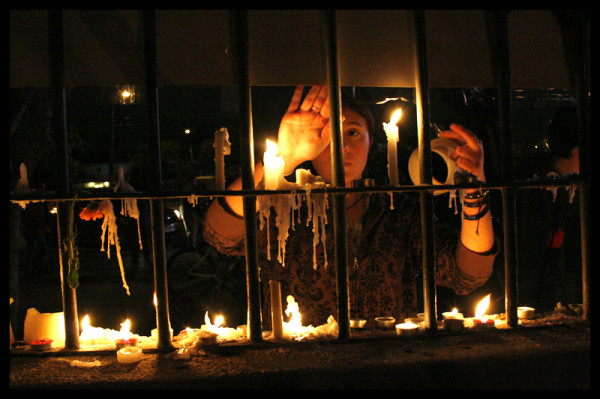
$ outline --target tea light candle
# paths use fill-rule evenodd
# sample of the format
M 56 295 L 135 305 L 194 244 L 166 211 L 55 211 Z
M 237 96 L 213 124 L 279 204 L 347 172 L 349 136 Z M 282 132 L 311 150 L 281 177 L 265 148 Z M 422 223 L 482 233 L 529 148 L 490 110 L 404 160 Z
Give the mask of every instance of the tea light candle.
M 137 344 L 137 339 L 135 338 L 120 338 L 115 341 L 116 347 L 118 349 L 120 349 L 131 346 L 136 346 Z
M 51 349 L 53 341 L 52 339 L 37 339 L 30 342 L 30 346 L 32 350 L 38 351 L 42 351 Z
M 473 319 L 473 328 L 478 329 L 490 329 L 495 328 L 495 321 L 486 317 L 484 317 L 480 319 L 476 318 Z
M 117 359 L 119 363 L 124 364 L 128 364 L 135 363 L 141 360 L 142 356 L 142 349 L 137 346 L 129 346 L 122 348 L 117 351 Z
M 444 330 L 451 331 L 462 331 L 464 327 L 464 319 L 463 314 L 458 312 L 459 311 L 455 308 L 450 312 L 445 312 L 441 315 L 443 315 L 443 320 L 442 324 Z
M 464 319 L 463 314 L 458 312 L 457 308 L 455 308 L 451 311 L 453 312 L 445 312 L 442 314 L 444 320 L 449 319 Z
M 126 321 L 120 325 L 123 326 L 119 332 L 120 339 L 119 337 L 115 342 L 117 350 L 125 347 L 137 345 L 137 338 L 131 337 L 130 330 L 130 323 L 128 318 Z
M 478 329 L 484 329 L 495 328 L 495 322 L 493 319 L 489 318 L 485 315 L 485 312 L 489 306 L 491 294 L 488 294 L 484 299 L 480 301 L 476 308 L 475 314 L 475 318 L 473 320 L 473 328 Z
M 395 325 L 397 335 L 404 337 L 412 337 L 418 334 L 418 325 L 413 323 L 409 321 L 407 321 L 407 322 Z
M 393 327 L 395 322 L 395 318 L 393 317 L 376 317 L 375 320 L 377 328 L 381 328 L 385 329 Z
M 530 307 L 524 307 L 519 307 L 517 308 L 518 318 L 521 319 L 531 319 L 535 317 L 535 309 Z

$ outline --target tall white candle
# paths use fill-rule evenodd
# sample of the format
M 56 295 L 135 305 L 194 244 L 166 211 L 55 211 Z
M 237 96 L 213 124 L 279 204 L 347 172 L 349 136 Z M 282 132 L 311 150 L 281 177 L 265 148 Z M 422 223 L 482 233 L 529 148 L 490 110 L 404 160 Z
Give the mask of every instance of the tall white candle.
M 274 190 L 278 189 L 283 178 L 284 168 L 284 162 L 282 156 L 277 156 L 278 149 L 277 144 L 268 139 L 266 141 L 266 149 L 263 160 L 264 162 L 264 175 L 265 189 L 270 190 Z
M 399 180 L 397 154 L 397 144 L 399 140 L 398 128 L 397 123 L 401 116 L 401 109 L 398 109 L 392 116 L 389 123 L 382 123 L 387 136 L 388 148 L 388 170 L 389 182 L 391 186 L 398 186 Z
M 270 280 L 270 291 L 271 307 L 272 329 L 274 339 L 283 339 L 283 327 L 281 293 L 281 286 L 279 281 Z
M 216 190 L 225 190 L 224 156 L 231 154 L 231 144 L 229 141 L 229 137 L 227 129 L 224 127 L 217 130 L 214 134 L 215 164 L 215 172 Z

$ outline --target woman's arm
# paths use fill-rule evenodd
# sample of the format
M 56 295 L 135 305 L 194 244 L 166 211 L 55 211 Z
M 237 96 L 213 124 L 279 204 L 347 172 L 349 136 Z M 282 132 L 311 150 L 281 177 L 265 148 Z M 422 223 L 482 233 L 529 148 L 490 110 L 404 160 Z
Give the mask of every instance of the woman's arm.
M 485 198 L 479 198 L 477 189 L 467 190 L 467 196 L 463 210 L 463 217 L 461 231 L 461 242 L 468 249 L 474 252 L 481 253 L 489 252 L 494 247 L 494 235 L 490 207 Z M 440 133 L 441 137 L 449 138 L 457 141 L 459 145 L 454 152 L 449 157 L 456 162 L 457 166 L 475 175 L 480 182 L 485 182 L 484 163 L 484 153 L 482 143 L 471 131 L 460 125 L 452 124 L 450 130 Z

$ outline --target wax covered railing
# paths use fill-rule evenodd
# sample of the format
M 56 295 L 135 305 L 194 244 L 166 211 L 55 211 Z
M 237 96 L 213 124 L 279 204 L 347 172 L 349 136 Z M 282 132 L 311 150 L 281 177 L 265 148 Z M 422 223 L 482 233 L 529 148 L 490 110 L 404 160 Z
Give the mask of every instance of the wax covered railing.
M 330 186 L 320 177 L 312 175 L 311 171 L 304 169 L 296 169 L 296 183 L 287 181 L 283 176 L 284 164 L 281 156 L 277 155 L 278 151 L 277 144 L 267 139 L 267 150 L 264 157 L 264 178 L 258 187 L 267 190 L 287 189 L 292 191 L 288 194 L 276 194 L 258 197 L 258 208 L 260 227 L 262 231 L 266 226 L 267 232 L 267 258 L 271 260 L 270 233 L 270 220 L 273 209 L 276 217 L 275 223 L 278 230 L 277 238 L 278 242 L 277 258 L 281 265 L 285 267 L 285 254 L 286 242 L 289 235 L 289 230 L 294 228 L 296 221 L 293 213 L 299 210 L 303 203 L 306 202 L 307 208 L 307 227 L 312 221 L 313 231 L 313 267 L 317 270 L 316 246 L 321 243 L 325 246 L 326 241 L 325 226 L 327 222 L 327 210 L 329 206 L 327 193 L 313 193 L 312 190 L 318 188 L 326 188 Z M 304 189 L 305 193 L 296 193 L 295 189 Z M 327 255 L 326 252 L 323 267 L 327 267 Z M 299 211 L 297 215 L 298 223 L 301 223 Z

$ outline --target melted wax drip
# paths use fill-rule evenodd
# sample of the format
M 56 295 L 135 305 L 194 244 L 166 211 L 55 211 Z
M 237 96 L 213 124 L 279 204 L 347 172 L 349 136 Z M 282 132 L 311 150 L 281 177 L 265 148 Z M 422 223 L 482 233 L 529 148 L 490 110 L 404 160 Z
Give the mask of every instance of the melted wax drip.
M 271 209 L 275 210 L 276 224 L 278 231 L 278 262 L 285 267 L 286 242 L 289 235 L 290 228 L 294 231 L 295 225 L 294 211 L 298 213 L 296 222 L 301 223 L 299 210 L 306 199 L 308 209 L 307 226 L 312 220 L 313 226 L 313 268 L 317 270 L 316 248 L 320 241 L 325 249 L 326 238 L 325 227 L 327 223 L 327 210 L 329 206 L 326 193 L 311 193 L 311 188 L 321 188 L 325 186 L 324 182 L 313 179 L 311 174 L 308 183 L 302 185 L 287 182 L 283 188 L 294 190 L 300 187 L 306 189 L 306 195 L 296 193 L 258 196 L 259 225 L 261 230 L 267 227 L 267 259 L 271 261 L 270 228 Z M 328 263 L 326 250 L 324 250 L 324 267 L 327 268 Z

